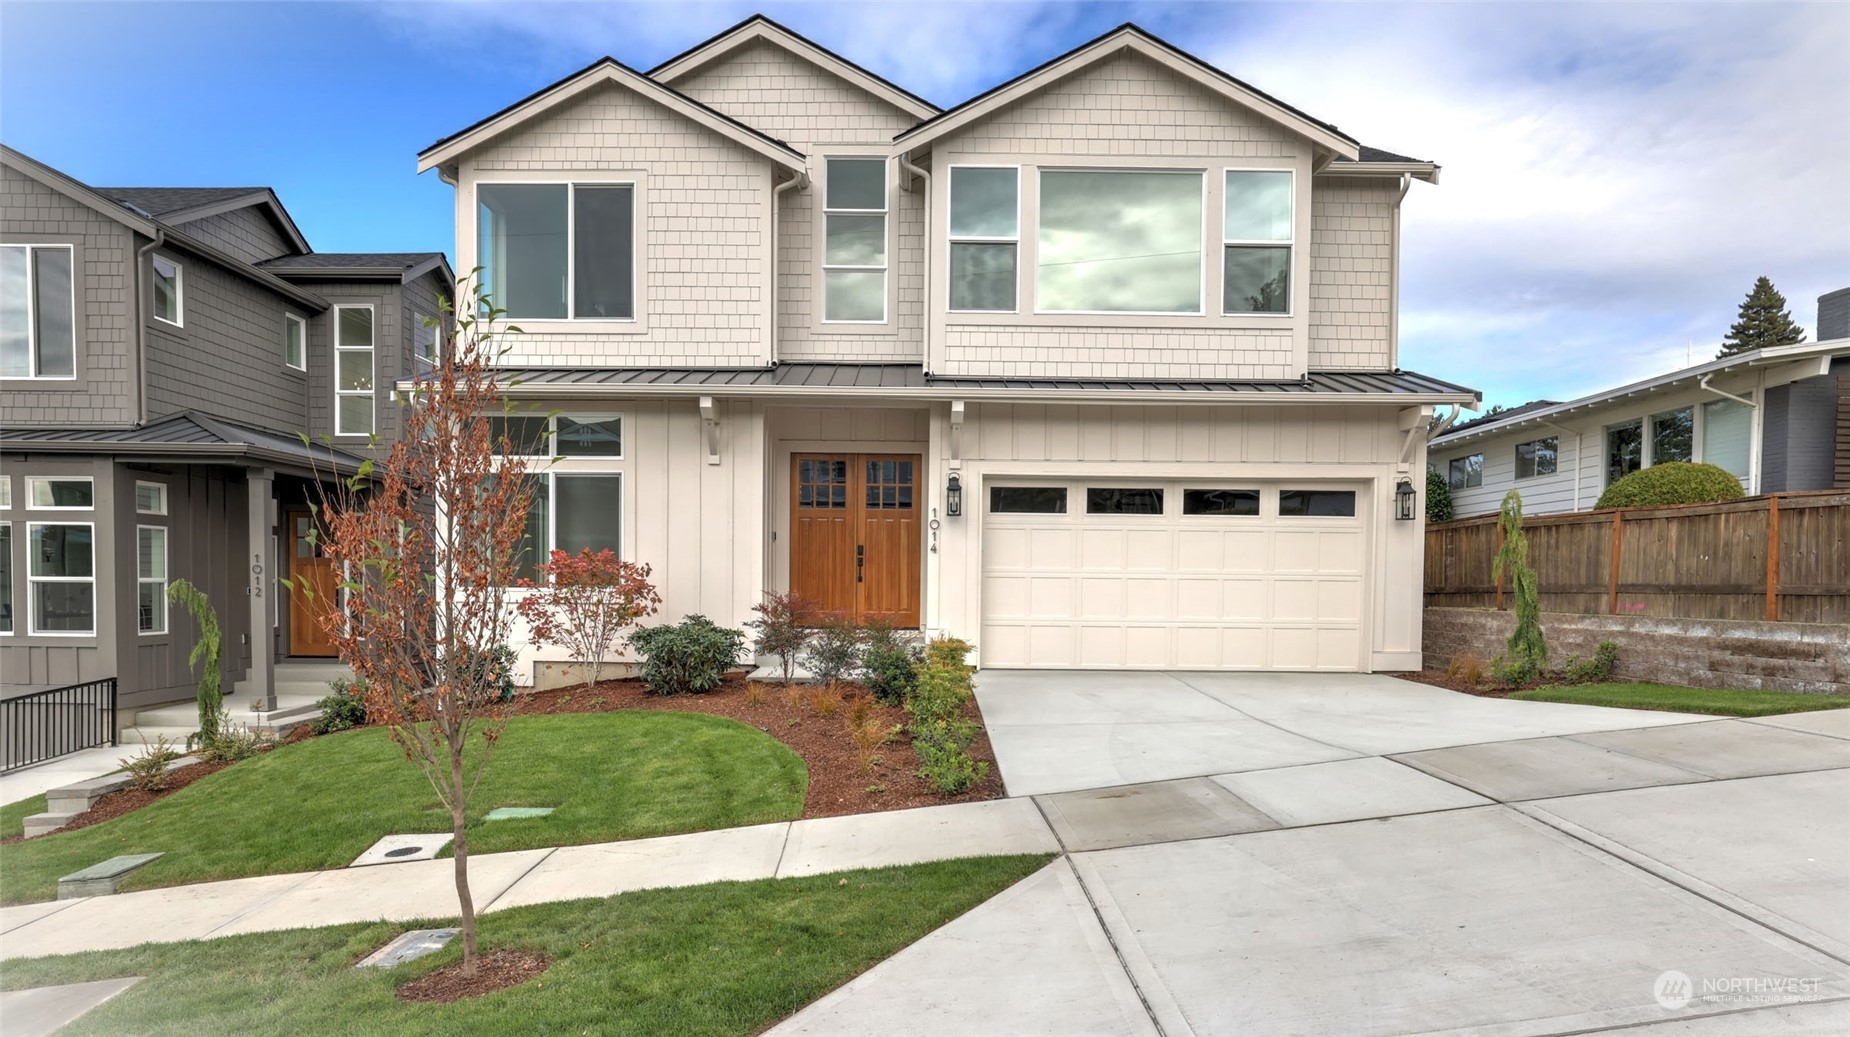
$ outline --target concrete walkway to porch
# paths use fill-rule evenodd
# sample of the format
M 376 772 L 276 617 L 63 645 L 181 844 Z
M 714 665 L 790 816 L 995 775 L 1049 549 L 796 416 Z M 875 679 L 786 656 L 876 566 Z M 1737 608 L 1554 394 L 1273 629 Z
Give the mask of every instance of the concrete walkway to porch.
M 124 743 L 117 746 L 101 746 L 65 755 L 43 763 L 0 775 L 0 806 L 9 805 L 69 784 L 109 774 L 121 768 L 120 759 L 138 751 L 139 745 Z

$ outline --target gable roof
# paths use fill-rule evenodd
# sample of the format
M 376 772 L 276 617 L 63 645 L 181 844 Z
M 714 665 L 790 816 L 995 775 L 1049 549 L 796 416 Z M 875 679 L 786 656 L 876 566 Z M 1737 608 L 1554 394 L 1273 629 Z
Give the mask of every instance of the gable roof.
M 1316 119 L 1151 34 L 1130 22 L 1110 31 L 1008 81 L 944 111 L 895 136 L 894 140 L 911 150 L 956 131 L 1040 89 L 1126 50 L 1136 52 L 1312 140 L 1337 156 L 1354 160 L 1360 156 L 1360 144 L 1334 126 Z
M 252 206 L 261 207 L 297 252 L 308 252 L 310 246 L 274 191 L 268 187 L 97 187 L 97 192 L 135 211 L 174 226 Z
M 536 117 L 605 83 L 622 86 L 735 142 L 796 174 L 806 171 L 805 155 L 786 144 L 607 56 L 578 71 L 457 132 L 438 140 L 419 154 L 419 173 L 444 164 L 524 121 Z
M 941 111 L 936 105 L 774 21 L 763 14 L 755 15 L 663 62 L 648 72 L 650 77 L 665 83 L 678 79 L 750 43 L 763 40 L 781 48 L 823 69 L 919 119 L 928 119 Z

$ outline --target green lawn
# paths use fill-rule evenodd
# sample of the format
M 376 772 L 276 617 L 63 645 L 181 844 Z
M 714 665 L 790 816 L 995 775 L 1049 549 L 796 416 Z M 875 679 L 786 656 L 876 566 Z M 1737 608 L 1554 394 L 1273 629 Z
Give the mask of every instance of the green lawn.
M 379 729 L 363 729 L 290 744 L 213 774 L 141 810 L 92 827 L 0 847 L 0 904 L 52 899 L 58 877 L 119 854 L 162 851 L 166 854 L 123 884 L 129 889 L 344 866 L 381 836 L 393 833 L 447 832 L 451 825 L 427 781 Z M 478 853 L 654 836 L 793 819 L 801 814 L 808 779 L 802 759 L 770 736 L 733 720 L 696 714 L 641 711 L 594 714 L 518 717 L 510 721 L 474 802 L 469 846 Z M 481 822 L 479 816 L 496 806 L 556 806 L 556 812 L 545 818 Z
M 1615 682 L 1576 686 L 1552 686 L 1511 694 L 1513 699 L 1748 717 L 1850 707 L 1850 698 L 1780 692 L 1719 690 L 1637 682 Z
M 713 1037 L 754 1034 L 1041 867 L 1047 855 L 969 859 L 790 879 L 718 884 L 512 909 L 487 915 L 481 922 L 482 946 L 541 950 L 553 959 L 549 971 L 523 986 L 448 1005 L 408 1005 L 395 1000 L 394 987 L 460 958 L 459 940 L 438 954 L 387 972 L 353 969 L 351 964 L 412 924 L 359 924 L 8 962 L 0 986 L 8 990 L 142 974 L 148 979 L 59 1032 L 66 1037 L 121 1034 L 168 1035 L 288 1033 L 385 1035 L 578 1034 Z
M 23 834 L 23 821 L 25 817 L 45 812 L 47 806 L 45 794 L 39 794 L 0 808 L 0 838 L 7 838 Z

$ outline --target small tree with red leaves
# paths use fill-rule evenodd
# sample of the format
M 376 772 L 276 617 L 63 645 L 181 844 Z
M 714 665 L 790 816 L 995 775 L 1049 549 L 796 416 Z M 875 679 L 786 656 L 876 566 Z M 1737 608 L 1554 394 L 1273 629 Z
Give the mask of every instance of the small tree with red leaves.
M 754 630 L 753 651 L 759 655 L 774 655 L 780 659 L 785 687 L 792 683 L 794 667 L 799 656 L 815 637 L 815 630 L 805 625 L 805 617 L 815 610 L 812 603 L 793 592 L 782 594 L 766 591 L 763 601 L 753 607 L 757 619 L 746 621 L 745 626 Z
M 522 581 L 521 586 L 531 591 L 515 605 L 534 642 L 559 646 L 584 667 L 584 687 L 594 686 L 618 636 L 640 618 L 657 613 L 661 597 L 649 581 L 650 567 L 622 560 L 607 548 L 594 552 L 587 547 L 575 555 L 554 548 L 547 563 L 538 566 L 542 579 Z
M 510 709 L 505 658 L 513 617 L 507 593 L 517 582 L 532 491 L 521 451 L 497 443 L 490 418 L 509 413 L 496 374 L 495 326 L 502 316 L 476 287 L 464 307 L 453 310 L 455 333 L 434 364 L 420 371 L 403 412 L 403 433 L 380 464 L 368 460 L 353 478 L 322 485 L 316 537 L 343 574 L 341 602 L 310 608 L 364 688 L 366 715 L 388 733 L 426 777 L 452 821 L 455 881 L 464 940 L 464 974 L 474 977 L 478 963 L 476 919 L 469 883 L 465 813 L 502 734 Z M 303 584 L 290 589 L 312 600 L 314 590 Z

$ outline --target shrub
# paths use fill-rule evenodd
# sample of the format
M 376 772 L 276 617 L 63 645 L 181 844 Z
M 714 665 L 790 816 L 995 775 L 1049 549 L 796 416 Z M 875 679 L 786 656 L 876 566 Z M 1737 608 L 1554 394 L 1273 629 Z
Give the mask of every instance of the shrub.
M 169 785 L 168 766 L 183 755 L 169 737 L 161 735 L 154 742 L 145 744 L 140 754 L 120 759 L 120 763 L 130 776 L 132 787 L 143 791 L 156 792 L 166 789 Z
M 465 687 L 479 687 L 492 690 L 494 701 L 501 702 L 511 701 L 515 695 L 514 672 L 517 656 L 511 647 L 502 645 L 486 651 L 464 649 L 455 665 L 458 672 L 451 679 Z
M 899 705 L 910 697 L 917 684 L 919 665 L 923 658 L 923 652 L 916 642 L 904 633 L 885 626 L 868 629 L 862 664 L 869 692 L 884 705 Z
M 975 671 L 965 663 L 971 647 L 968 643 L 958 638 L 940 637 L 928 642 L 925 652 L 927 663 L 957 669 L 967 674 Z
M 1745 495 L 1737 477 L 1712 464 L 1683 462 L 1665 462 L 1630 473 L 1611 484 L 1597 501 L 1596 508 L 1631 507 L 1702 503 L 1739 499 Z
M 1426 496 L 1425 511 L 1427 522 L 1450 521 L 1456 515 L 1447 478 L 1435 470 L 1428 470 L 1426 478 Z
M 584 667 L 585 688 L 595 685 L 619 635 L 641 618 L 656 613 L 661 597 L 649 581 L 650 567 L 619 559 L 609 548 L 594 552 L 586 547 L 576 555 L 554 548 L 547 563 L 539 565 L 540 581 L 523 580 L 520 585 L 531 591 L 516 602 L 516 610 L 527 623 L 533 642 L 559 646 Z
M 752 646 L 758 656 L 774 655 L 780 660 L 785 685 L 792 683 L 795 664 L 814 636 L 814 631 L 802 623 L 803 618 L 811 608 L 810 603 L 796 594 L 778 594 L 766 592 L 763 601 L 753 607 L 756 619 L 748 621 L 745 626 L 754 631 Z
M 216 612 L 206 595 L 188 580 L 181 578 L 173 581 L 167 588 L 168 601 L 180 604 L 190 612 L 199 628 L 200 635 L 188 658 L 189 667 L 199 668 L 200 679 L 196 697 L 199 727 L 195 738 L 189 738 L 189 744 L 209 742 L 217 733 L 216 722 L 222 711 L 222 664 L 221 659 L 222 633 Z
M 1471 652 L 1462 652 L 1453 656 L 1446 668 L 1445 673 L 1447 679 L 1475 685 L 1483 683 L 1486 672 L 1486 663 L 1480 656 Z
M 202 742 L 198 748 L 198 755 L 203 761 L 231 763 L 250 758 L 275 746 L 276 740 L 273 735 L 255 732 L 245 725 L 230 723 L 227 715 L 221 711 L 216 727 L 216 734 L 209 740 Z
M 1586 661 L 1570 656 L 1564 668 L 1564 678 L 1568 683 L 1579 684 L 1604 682 L 1611 679 L 1616 668 L 1619 647 L 1616 641 L 1604 640 L 1599 643 L 1594 656 Z
M 366 725 L 367 719 L 365 705 L 366 684 L 364 680 L 338 678 L 329 682 L 332 693 L 316 702 L 322 714 L 311 724 L 311 729 L 317 736 Z
M 1501 656 L 1492 664 L 1493 673 L 1500 682 L 1516 686 L 1527 684 L 1546 671 L 1547 649 L 1540 621 L 1539 589 L 1535 572 L 1528 562 L 1528 544 L 1522 529 L 1522 502 L 1519 492 L 1512 490 L 1506 494 L 1497 520 L 1503 539 L 1493 562 L 1493 580 L 1499 584 L 1508 573 L 1514 593 L 1515 626 L 1506 644 L 1508 660 Z
M 862 662 L 862 633 L 849 622 L 839 617 L 832 617 L 815 634 L 810 644 L 803 654 L 803 663 L 817 681 L 826 684 L 834 684 L 850 678 L 861 669 Z
M 988 772 L 988 764 L 971 758 L 966 752 L 950 746 L 938 744 L 922 744 L 914 742 L 921 764 L 918 775 L 941 794 L 954 795 L 966 791 L 984 778 Z
M 825 717 L 833 715 L 839 708 L 841 704 L 841 695 L 830 686 L 825 685 L 812 690 L 809 696 L 809 703 L 814 712 Z
M 641 675 L 652 694 L 667 695 L 710 692 L 719 686 L 727 669 L 736 662 L 744 646 L 743 631 L 719 627 L 701 614 L 689 614 L 680 624 L 664 625 L 635 630 L 629 637 L 630 643 L 643 658 Z
M 920 726 L 960 715 L 971 694 L 969 675 L 963 671 L 928 663 L 918 674 L 914 692 L 904 705 L 912 720 L 915 736 Z

